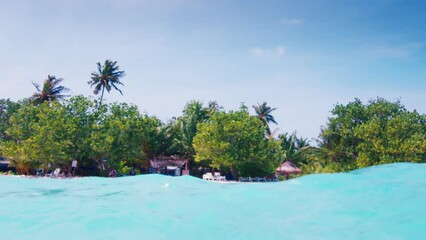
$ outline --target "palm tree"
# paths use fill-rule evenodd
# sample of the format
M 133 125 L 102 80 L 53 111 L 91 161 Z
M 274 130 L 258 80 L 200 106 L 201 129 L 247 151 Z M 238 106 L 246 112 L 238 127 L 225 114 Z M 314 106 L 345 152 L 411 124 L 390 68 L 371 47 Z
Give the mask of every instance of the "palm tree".
M 61 93 L 69 91 L 69 89 L 63 86 L 59 85 L 63 80 L 62 78 L 57 78 L 54 76 L 48 75 L 47 79 L 44 81 L 42 89 L 41 87 L 40 89 L 40 85 L 34 82 L 32 83 L 35 87 L 37 90 L 37 92 L 33 94 L 32 98 L 31 98 L 33 102 L 39 104 L 48 101 L 50 102 L 61 99 L 70 95 L 64 95 Z
M 208 104 L 208 117 L 209 117 L 213 116 L 216 112 L 218 112 L 220 111 L 224 108 L 218 104 L 217 101 L 210 101 Z
M 261 103 L 263 104 L 253 105 L 253 107 L 255 110 L 256 114 L 266 128 L 266 132 L 269 137 L 271 134 L 271 132 L 268 124 L 271 122 L 277 124 L 277 123 L 271 113 L 272 112 L 276 110 L 276 108 L 272 108 L 269 106 L 268 106 L 266 102 Z
M 192 143 L 195 136 L 197 132 L 197 124 L 205 121 L 210 117 L 209 112 L 210 112 L 209 108 L 204 107 L 202 102 L 194 100 L 187 103 L 184 108 L 183 112 L 183 116 L 179 117 L 176 124 L 179 124 L 179 133 L 178 137 L 174 139 L 175 145 L 181 151 L 180 153 L 183 157 L 187 157 L 191 158 L 195 153 Z
M 287 134 L 289 133 L 279 134 L 278 138 L 280 142 L 281 148 L 283 152 L 283 158 L 281 164 L 285 161 L 290 161 L 299 165 L 302 163 L 306 163 L 306 157 L 304 156 L 305 152 L 309 149 L 311 150 L 312 149 L 309 143 L 309 140 L 305 138 L 296 136 L 296 132 L 295 132 L 290 135 Z
M 94 94 L 97 95 L 102 88 L 102 91 L 99 106 L 101 106 L 105 88 L 109 93 L 112 87 L 118 91 L 122 94 L 122 91 L 115 85 L 125 85 L 120 82 L 120 78 L 125 76 L 125 71 L 119 71 L 119 66 L 117 65 L 117 61 L 113 61 L 106 59 L 103 66 L 98 61 L 97 65 L 97 72 L 91 73 L 91 79 L 88 83 L 91 87 L 95 85 Z

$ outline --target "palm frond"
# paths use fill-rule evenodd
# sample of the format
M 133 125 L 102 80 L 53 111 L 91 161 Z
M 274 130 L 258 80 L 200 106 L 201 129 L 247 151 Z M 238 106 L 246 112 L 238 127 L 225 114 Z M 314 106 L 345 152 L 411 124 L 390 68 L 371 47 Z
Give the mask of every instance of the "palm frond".
M 62 78 L 56 78 L 56 77 L 52 75 L 48 75 L 43 84 L 42 88 L 41 89 L 39 84 L 33 82 L 33 84 L 36 88 L 37 92 L 33 94 L 32 99 L 34 103 L 41 103 L 47 101 L 54 101 L 68 96 L 70 95 L 65 95 L 61 93 L 69 91 L 69 89 L 63 86 L 59 85 L 63 80 Z
M 91 72 L 91 79 L 88 83 L 91 87 L 95 86 L 94 94 L 97 95 L 102 89 L 102 93 L 100 103 L 102 103 L 104 89 L 108 91 L 106 92 L 111 92 L 112 86 L 116 90 L 120 92 L 121 95 L 123 95 L 122 91 L 116 85 L 124 85 L 120 80 L 120 78 L 124 77 L 125 73 L 124 71 L 119 71 L 119 66 L 117 65 L 117 61 L 113 61 L 106 59 L 103 64 L 103 65 L 99 62 L 96 63 L 97 67 L 97 72 Z
M 123 95 L 121 90 L 120 89 L 116 87 L 114 83 L 111 83 L 111 84 L 114 88 L 115 89 L 120 92 L 121 95 Z
M 39 84 L 38 84 L 34 82 L 31 83 L 35 86 L 35 87 L 37 91 L 41 92 Z

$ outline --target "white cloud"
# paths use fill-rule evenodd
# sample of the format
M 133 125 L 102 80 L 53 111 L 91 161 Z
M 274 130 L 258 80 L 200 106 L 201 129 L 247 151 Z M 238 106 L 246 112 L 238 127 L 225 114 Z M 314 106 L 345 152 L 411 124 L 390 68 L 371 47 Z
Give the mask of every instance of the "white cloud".
M 381 57 L 394 58 L 405 59 L 411 56 L 416 50 L 420 49 L 424 46 L 423 45 L 418 43 L 411 43 L 403 46 L 393 47 L 379 47 L 374 50 L 374 51 L 377 55 Z
M 277 48 L 273 49 L 269 49 L 255 48 L 251 49 L 251 52 L 254 56 L 264 58 L 277 58 L 282 57 L 285 53 L 285 48 L 282 46 L 278 46 Z
M 300 19 L 292 18 L 294 19 L 283 18 L 285 19 L 281 19 L 280 22 L 281 23 L 285 25 L 300 25 L 304 24 L 305 20 L 304 19 Z

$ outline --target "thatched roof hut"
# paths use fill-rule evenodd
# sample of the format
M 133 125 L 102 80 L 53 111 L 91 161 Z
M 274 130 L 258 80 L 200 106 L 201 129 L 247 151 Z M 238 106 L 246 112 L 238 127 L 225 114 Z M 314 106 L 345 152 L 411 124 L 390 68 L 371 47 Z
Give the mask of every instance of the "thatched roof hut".
M 282 175 L 286 175 L 288 180 L 288 178 L 290 174 L 300 174 L 302 171 L 293 163 L 289 161 L 285 161 L 276 169 L 276 173 Z

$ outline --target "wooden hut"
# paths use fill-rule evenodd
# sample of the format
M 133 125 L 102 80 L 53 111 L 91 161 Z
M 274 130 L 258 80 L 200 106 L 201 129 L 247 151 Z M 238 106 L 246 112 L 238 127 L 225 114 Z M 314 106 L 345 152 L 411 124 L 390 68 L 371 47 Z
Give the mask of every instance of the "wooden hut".
M 148 162 L 150 162 L 149 173 L 158 173 L 166 175 L 178 176 L 185 175 L 189 174 L 188 167 L 188 159 L 179 159 L 172 157 L 161 157 L 163 158 L 158 158 L 152 159 Z
M 287 160 L 287 161 L 284 162 L 276 169 L 276 173 L 280 175 L 286 175 L 286 179 L 288 179 L 290 174 L 301 174 L 302 171 L 293 163 Z

